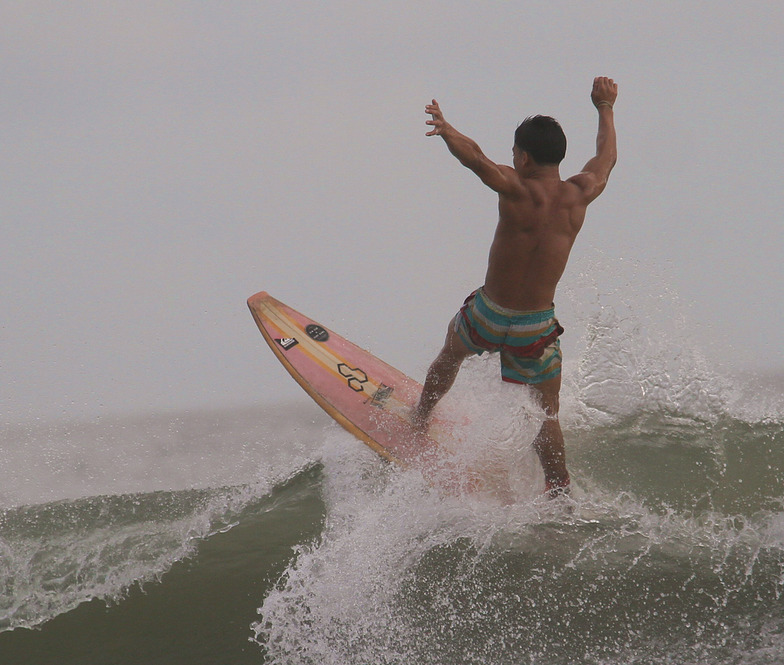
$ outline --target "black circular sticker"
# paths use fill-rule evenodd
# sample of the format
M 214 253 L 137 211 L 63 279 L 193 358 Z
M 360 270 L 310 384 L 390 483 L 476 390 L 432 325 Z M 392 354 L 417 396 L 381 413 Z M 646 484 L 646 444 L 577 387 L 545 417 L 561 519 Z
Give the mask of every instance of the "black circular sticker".
M 318 325 L 314 324 L 309 324 L 305 330 L 309 337 L 316 341 L 321 342 L 326 342 L 329 338 L 329 334 L 325 329 Z

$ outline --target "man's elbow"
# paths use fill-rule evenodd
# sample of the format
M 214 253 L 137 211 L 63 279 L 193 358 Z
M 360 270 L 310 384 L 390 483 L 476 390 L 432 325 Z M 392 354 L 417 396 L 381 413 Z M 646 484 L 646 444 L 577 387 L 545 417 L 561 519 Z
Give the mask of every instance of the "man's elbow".
M 610 174 L 614 168 L 617 163 L 617 151 L 613 150 L 606 155 L 605 162 L 605 167 L 602 172 L 602 176 L 603 186 L 606 185 L 608 179 Z
M 618 153 L 615 145 L 611 144 L 612 145 L 605 145 L 597 154 L 601 162 L 610 170 L 613 168 L 617 161 Z

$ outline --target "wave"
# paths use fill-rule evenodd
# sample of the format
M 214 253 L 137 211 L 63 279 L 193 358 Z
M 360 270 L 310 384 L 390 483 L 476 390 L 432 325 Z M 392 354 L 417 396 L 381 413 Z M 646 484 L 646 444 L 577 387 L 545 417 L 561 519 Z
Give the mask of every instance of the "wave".
M 291 476 L 234 487 L 91 497 L 9 509 L 0 513 L 0 630 L 37 626 L 92 599 L 101 599 L 111 604 L 122 600 L 132 586 L 160 580 L 173 564 L 194 555 L 201 541 L 236 526 L 245 512 L 270 495 L 274 488 L 284 485 L 304 471 L 299 470 Z
M 782 590 L 784 586 L 784 488 L 780 477 L 742 489 L 739 476 L 780 462 L 781 430 L 757 432 L 754 447 L 770 451 L 749 471 L 743 458 L 732 455 L 749 442 L 749 427 L 737 422 L 721 427 L 730 446 L 702 486 L 709 487 L 719 479 L 729 488 L 724 496 L 669 477 L 667 469 L 691 466 L 697 475 L 716 449 L 715 444 L 687 446 L 688 455 L 676 441 L 690 440 L 688 427 L 677 432 L 671 448 L 651 439 L 650 428 L 614 426 L 615 440 L 598 435 L 593 446 L 581 444 L 572 464 L 580 487 L 573 498 L 550 502 L 536 496 L 507 505 L 485 497 L 446 497 L 433 490 L 416 472 L 402 472 L 382 466 L 372 455 L 357 455 L 354 440 L 335 430 L 323 451 L 328 518 L 321 539 L 298 548 L 297 557 L 262 604 L 254 631 L 269 663 L 624 663 L 736 663 L 742 654 L 783 654 L 776 636 L 784 630 Z M 658 464 L 651 468 L 648 458 L 639 459 L 645 479 L 619 488 L 627 468 L 605 462 L 589 466 L 603 445 L 630 459 L 649 445 L 658 450 Z

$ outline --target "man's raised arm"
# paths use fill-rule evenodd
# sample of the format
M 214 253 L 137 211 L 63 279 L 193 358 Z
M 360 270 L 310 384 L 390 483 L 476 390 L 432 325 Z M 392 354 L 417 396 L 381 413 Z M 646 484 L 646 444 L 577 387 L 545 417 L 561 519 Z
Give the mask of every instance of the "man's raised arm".
M 606 186 L 610 174 L 617 160 L 617 148 L 614 121 L 613 108 L 617 95 L 618 86 L 611 78 L 603 77 L 595 77 L 593 84 L 591 99 L 599 114 L 599 123 L 596 144 L 596 155 L 588 161 L 581 172 L 569 180 L 580 187 L 585 194 L 588 202 L 592 201 L 600 195 Z
M 466 167 L 473 171 L 482 181 L 486 185 L 495 191 L 501 193 L 510 194 L 520 188 L 519 181 L 514 177 L 514 170 L 510 167 L 497 164 L 487 157 L 476 142 L 459 132 L 446 121 L 435 98 L 431 104 L 426 105 L 425 112 L 431 115 L 431 119 L 427 120 L 426 124 L 433 127 L 425 136 L 441 136 L 451 153 Z

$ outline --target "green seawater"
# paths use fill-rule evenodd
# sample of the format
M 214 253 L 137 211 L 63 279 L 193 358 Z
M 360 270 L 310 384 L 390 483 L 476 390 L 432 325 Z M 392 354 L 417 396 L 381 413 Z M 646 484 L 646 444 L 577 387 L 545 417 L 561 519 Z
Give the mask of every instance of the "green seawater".
M 485 496 L 444 496 L 415 473 L 389 466 L 341 430 L 305 409 L 275 432 L 265 430 L 257 440 L 242 429 L 243 446 L 261 446 L 259 465 L 287 444 L 294 429 L 305 433 L 297 454 L 241 482 L 176 489 L 96 494 L 6 506 L 0 516 L 0 663 L 10 665 L 300 664 L 546 664 L 784 663 L 784 424 L 775 415 L 755 420 L 723 412 L 705 417 L 656 409 L 565 428 L 574 496 L 547 502 L 538 495 L 536 465 L 524 467 L 519 499 L 507 504 Z M 208 437 L 201 441 L 198 427 L 188 429 L 188 454 L 200 459 L 219 441 L 240 435 L 216 415 Z M 130 436 L 160 456 L 164 431 L 183 431 L 180 425 L 155 428 L 157 445 L 149 448 L 150 426 L 138 423 Z

